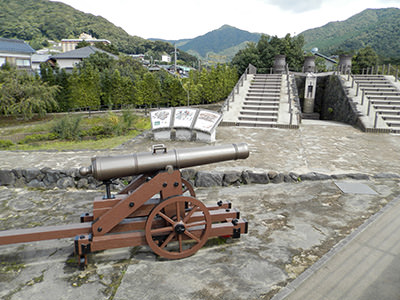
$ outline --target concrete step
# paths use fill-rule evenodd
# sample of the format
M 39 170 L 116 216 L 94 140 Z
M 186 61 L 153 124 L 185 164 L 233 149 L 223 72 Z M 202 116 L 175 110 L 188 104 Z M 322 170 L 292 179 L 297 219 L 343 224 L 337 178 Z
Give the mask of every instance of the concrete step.
M 267 111 L 271 112 L 275 111 L 279 111 L 279 106 L 269 106 L 251 105 L 245 105 L 241 108 L 242 110 L 240 111 L 245 111 L 249 110 L 254 111 L 262 111 L 266 112 Z
M 279 101 L 280 99 L 279 95 L 275 95 L 277 96 L 271 96 L 255 97 L 245 97 L 244 101 L 272 101 L 270 102 L 275 101 Z
M 256 111 L 249 110 L 245 110 L 247 111 L 240 111 L 239 114 L 245 116 L 251 115 L 262 116 L 278 116 L 278 112 L 276 111 L 268 111 L 254 110 Z
M 400 111 L 390 110 L 379 110 L 379 112 L 381 115 L 388 116 L 394 116 L 392 117 L 399 115 L 400 118 Z
M 383 93 L 394 92 L 398 92 L 400 91 L 393 87 L 390 88 L 363 88 L 361 89 L 365 91 L 366 92 L 370 92 Z
M 390 84 L 383 84 L 369 83 L 371 84 L 360 83 L 359 86 L 359 88 L 363 89 L 366 88 L 377 88 L 379 89 L 384 88 L 382 89 L 388 88 L 392 88 L 394 87 Z
M 386 78 L 382 75 L 353 75 L 353 78 L 356 80 L 386 80 Z
M 400 91 L 383 92 L 370 92 L 369 91 L 365 92 L 365 95 L 368 96 L 400 96 Z
M 250 87 L 248 91 L 248 92 L 263 93 L 267 92 L 280 93 L 281 89 L 280 87 L 278 88 L 266 88 L 254 87 Z
M 393 110 L 400 111 L 400 106 L 394 105 L 386 105 L 378 104 L 374 104 L 373 106 L 375 110 Z
M 380 114 L 382 115 L 382 119 L 386 121 L 390 121 L 388 122 L 395 121 L 400 122 L 400 115 L 396 116 L 387 116 Z
M 248 100 L 243 102 L 243 105 L 252 105 L 257 106 L 255 105 L 264 106 L 279 106 L 279 101 L 260 101 L 252 100 Z
M 387 126 L 391 127 L 400 128 L 400 122 L 386 122 Z
M 381 101 L 400 101 L 400 96 L 383 96 L 367 95 L 368 99 L 372 100 Z
M 271 92 L 259 93 L 251 92 L 246 94 L 246 97 L 276 97 L 278 96 L 279 98 L 280 93 L 278 92 Z
M 272 117 L 254 116 L 239 116 L 238 120 L 239 119 L 240 121 L 244 121 L 261 122 L 277 122 L 278 117 Z
M 279 89 L 281 88 L 281 84 L 272 84 L 274 83 L 269 84 L 265 84 L 259 83 L 261 84 L 253 84 L 249 87 L 252 88 L 269 89 L 269 88 L 274 89 Z
M 376 105 L 376 104 L 379 105 L 390 105 L 399 106 L 400 108 L 400 101 L 396 101 L 380 100 L 370 100 L 371 104 Z
M 257 122 L 247 121 L 239 121 L 235 124 L 238 126 L 251 127 L 266 127 L 264 128 L 272 127 L 276 127 L 277 122 L 260 122 L 262 121 Z

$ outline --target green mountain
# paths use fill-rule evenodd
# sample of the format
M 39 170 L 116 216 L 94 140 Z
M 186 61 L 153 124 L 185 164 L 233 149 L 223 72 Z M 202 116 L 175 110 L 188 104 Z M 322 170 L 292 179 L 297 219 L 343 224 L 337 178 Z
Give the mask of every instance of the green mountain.
M 355 15 L 344 21 L 336 22 L 331 22 L 321 27 L 305 31 L 301 34 L 305 39 L 305 50 L 309 51 L 313 48 L 318 48 L 321 53 L 328 55 L 336 54 L 339 52 L 349 52 L 351 53 L 367 46 L 371 46 L 375 50 L 378 55 L 388 58 L 400 58 L 400 9 L 396 8 L 387 8 L 383 9 L 367 9 Z
M 225 25 L 220 28 L 207 33 L 192 39 L 176 40 L 167 40 L 172 44 L 176 43 L 177 47 L 182 50 L 186 51 L 191 54 L 203 58 L 207 58 L 212 61 L 222 62 L 230 61 L 237 52 L 245 47 L 248 42 L 258 42 L 261 36 L 261 33 L 252 33 L 227 25 Z M 155 41 L 160 39 L 151 39 Z
M 33 48 L 38 49 L 46 45 L 47 40 L 52 40 L 59 41 L 66 38 L 76 38 L 83 32 L 88 33 L 97 38 L 110 40 L 115 47 L 121 52 L 129 54 L 150 53 L 154 56 L 163 52 L 172 52 L 174 47 L 170 44 L 162 42 L 154 42 L 135 36 L 131 36 L 121 28 L 114 25 L 103 17 L 85 13 L 75 9 L 68 5 L 58 2 L 54 2 L 47 0 L 0 0 L 0 37 L 21 39 L 30 43 Z M 196 59 L 186 53 L 181 53 L 180 59 L 187 61 L 196 61 Z

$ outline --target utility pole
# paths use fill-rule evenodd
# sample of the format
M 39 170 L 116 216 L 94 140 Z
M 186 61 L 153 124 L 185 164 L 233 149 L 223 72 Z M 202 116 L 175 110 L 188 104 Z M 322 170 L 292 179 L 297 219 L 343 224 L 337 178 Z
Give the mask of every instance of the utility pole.
M 174 50 L 174 64 L 175 62 L 174 67 L 174 71 L 177 72 L 177 53 L 176 42 L 174 45 L 175 49 Z

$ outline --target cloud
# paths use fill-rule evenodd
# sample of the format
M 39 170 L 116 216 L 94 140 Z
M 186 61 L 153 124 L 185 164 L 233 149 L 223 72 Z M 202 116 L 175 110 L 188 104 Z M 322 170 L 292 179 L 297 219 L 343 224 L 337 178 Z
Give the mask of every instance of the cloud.
M 267 3 L 277 6 L 282 10 L 286 11 L 290 11 L 296 13 L 301 13 L 318 9 L 321 7 L 323 0 L 310 0 L 306 1 L 294 0 L 278 0 L 280 1 L 272 0 L 267 0 Z

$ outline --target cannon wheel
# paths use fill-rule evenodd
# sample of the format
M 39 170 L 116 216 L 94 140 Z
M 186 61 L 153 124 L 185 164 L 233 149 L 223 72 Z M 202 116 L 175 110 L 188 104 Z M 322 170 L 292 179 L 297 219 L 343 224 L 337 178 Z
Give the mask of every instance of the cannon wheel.
M 160 256 L 170 259 L 178 259 L 187 257 L 194 254 L 206 243 L 211 229 L 212 223 L 210 214 L 206 206 L 200 201 L 195 198 L 186 196 L 175 196 L 165 200 L 155 207 L 148 217 L 145 228 L 145 234 L 147 243 L 154 252 Z M 158 222 L 163 219 L 164 222 Z M 195 218 L 192 216 L 196 213 Z M 162 223 L 165 225 L 160 225 Z
M 195 197 L 196 197 L 195 192 L 193 188 L 193 187 L 190 182 L 182 178 L 181 177 L 182 185 L 182 195 L 186 193 L 187 192 L 189 192 L 190 196 Z

